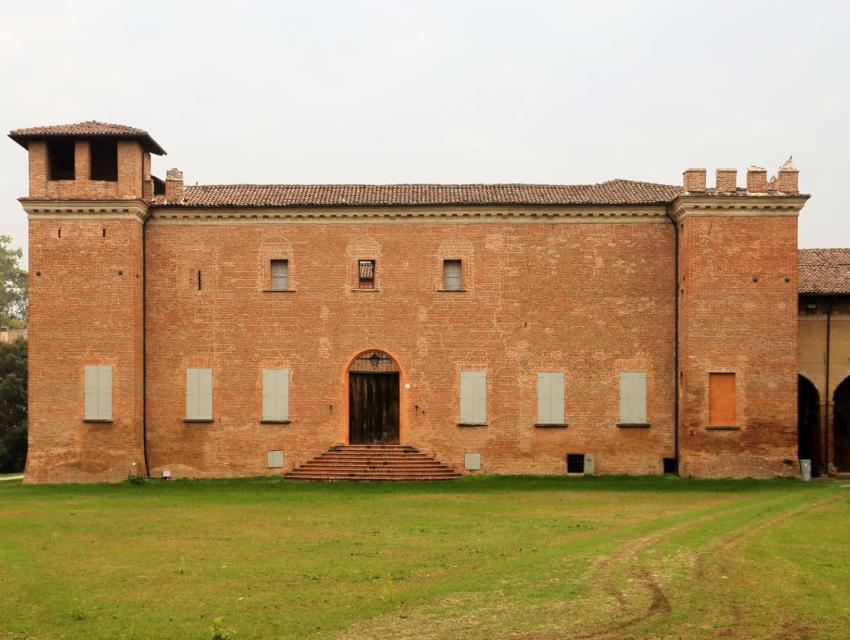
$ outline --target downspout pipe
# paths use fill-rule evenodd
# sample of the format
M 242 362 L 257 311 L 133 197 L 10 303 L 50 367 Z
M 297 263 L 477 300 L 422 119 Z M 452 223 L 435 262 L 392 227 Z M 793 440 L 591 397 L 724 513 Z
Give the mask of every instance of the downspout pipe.
M 150 478 L 150 472 L 148 450 L 147 423 L 147 367 L 146 348 L 147 316 L 146 293 L 146 225 L 149 215 L 147 211 L 142 221 L 142 271 L 141 275 L 142 283 L 142 354 L 142 427 L 144 470 L 145 478 Z
M 679 223 L 671 215 L 674 231 L 674 317 L 674 456 L 676 467 L 676 474 L 679 475 L 680 455 L 679 428 L 680 424 L 679 411 L 681 389 L 680 384 L 679 322 L 680 308 L 680 285 L 679 262 L 680 253 L 679 242 Z
M 826 333 L 825 374 L 825 381 L 824 398 L 825 408 L 824 423 L 825 471 L 828 475 L 831 467 L 829 440 L 831 428 L 834 428 L 833 419 L 831 414 L 832 408 L 832 395 L 830 391 L 831 342 L 831 320 L 835 298 L 831 296 L 828 303 L 827 310 Z

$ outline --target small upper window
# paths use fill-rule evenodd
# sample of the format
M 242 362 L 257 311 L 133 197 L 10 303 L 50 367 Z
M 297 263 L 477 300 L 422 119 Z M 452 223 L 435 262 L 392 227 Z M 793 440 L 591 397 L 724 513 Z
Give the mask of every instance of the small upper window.
M 288 260 L 271 260 L 271 289 L 277 291 L 284 291 L 288 290 Z
M 117 181 L 118 173 L 118 164 L 117 141 L 113 140 L 91 140 L 90 145 L 90 179 L 102 181 Z
M 375 289 L 375 260 L 358 260 L 358 286 L 362 289 Z
M 444 260 L 444 290 L 462 290 L 462 260 Z
M 49 177 L 50 180 L 75 180 L 75 142 L 72 140 L 57 139 L 48 141 Z

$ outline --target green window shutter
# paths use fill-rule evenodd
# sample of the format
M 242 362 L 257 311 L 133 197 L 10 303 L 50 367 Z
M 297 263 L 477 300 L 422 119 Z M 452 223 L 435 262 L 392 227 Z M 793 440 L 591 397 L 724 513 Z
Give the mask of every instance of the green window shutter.
M 564 381 L 565 377 L 563 373 L 546 373 L 540 372 L 537 378 L 538 408 L 538 424 L 563 424 L 565 420 L 564 415 Z
M 276 413 L 277 419 L 282 421 L 289 420 L 289 384 L 290 372 L 286 369 L 277 370 L 277 378 L 275 391 L 276 393 Z
M 645 424 L 647 420 L 647 372 L 621 372 L 620 377 L 620 422 L 624 424 Z
M 98 366 L 84 366 L 84 419 L 89 420 L 98 420 L 99 400 L 98 396 L 99 384 Z
M 212 420 L 212 370 L 208 368 L 192 368 L 187 370 L 186 395 L 186 418 L 192 420 Z
M 263 369 L 263 420 L 272 421 L 285 421 L 289 419 L 289 369 Z
M 186 386 L 186 410 L 185 417 L 188 419 L 197 419 L 199 412 L 199 381 L 197 369 L 187 369 Z
M 112 366 L 105 365 L 97 367 L 98 371 L 98 419 L 105 420 L 112 420 Z
M 203 369 L 199 369 L 199 419 L 212 420 L 212 370 L 208 368 Z
M 276 420 L 275 401 L 275 374 L 276 370 L 272 369 L 263 369 L 263 399 L 262 420 Z
M 486 372 L 478 371 L 460 372 L 460 422 L 466 424 L 481 424 L 486 423 Z

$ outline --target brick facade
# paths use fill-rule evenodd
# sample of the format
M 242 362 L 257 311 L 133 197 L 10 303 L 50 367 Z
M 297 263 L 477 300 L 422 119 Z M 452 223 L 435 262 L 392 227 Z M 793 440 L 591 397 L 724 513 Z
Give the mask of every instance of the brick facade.
M 151 197 L 150 138 L 119 139 L 118 182 L 102 185 L 85 179 L 88 148 L 83 138 L 76 144 L 76 181 L 49 181 L 44 134 L 27 130 L 15 138 L 30 150 L 30 196 L 21 200 L 30 217 L 30 434 L 29 482 L 120 480 L 133 473 L 197 477 L 259 475 L 289 471 L 348 438 L 348 369 L 356 355 L 375 348 L 392 356 L 400 372 L 400 440 L 462 470 L 466 453 L 479 453 L 485 473 L 564 473 L 566 453 L 593 453 L 596 473 L 658 474 L 677 453 L 682 474 L 702 476 L 791 474 L 796 439 L 796 216 L 806 198 L 795 193 L 734 191 L 734 173 L 723 172 L 723 193 L 705 187 L 704 170 L 690 170 L 690 190 L 620 181 L 587 187 L 506 185 L 502 187 L 413 185 L 392 187 L 392 204 L 353 204 L 349 192 L 328 203 L 330 188 L 310 202 L 270 204 L 254 195 L 203 204 L 202 187 L 182 188 L 182 174 L 170 172 L 167 196 Z M 113 364 L 113 420 L 106 423 L 83 422 L 83 366 Z M 714 370 L 736 373 L 736 430 L 707 430 L 707 378 Z M 537 427 L 537 372 L 565 373 L 565 427 Z M 487 371 L 487 425 L 459 426 L 459 372 Z M 647 425 L 629 429 L 619 424 L 620 372 L 646 371 Z M 289 368 L 289 423 L 262 423 L 262 369 Z M 212 422 L 186 422 L 186 369 L 212 368 Z M 463 260 L 463 291 L 443 291 L 443 260 Z M 270 260 L 288 260 L 289 291 L 270 291 Z M 357 259 L 376 260 L 375 289 L 357 290 Z M 285 451 L 284 468 L 268 469 L 267 451 Z M 381 187 L 363 187 L 358 197 L 385 198 Z M 218 200 L 238 188 L 214 187 Z

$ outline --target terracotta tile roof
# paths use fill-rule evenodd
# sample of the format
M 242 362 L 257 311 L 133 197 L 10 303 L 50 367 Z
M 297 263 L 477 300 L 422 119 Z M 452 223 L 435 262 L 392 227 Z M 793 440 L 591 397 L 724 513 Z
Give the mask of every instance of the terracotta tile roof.
M 216 185 L 186 186 L 184 200 L 180 203 L 167 205 L 189 207 L 314 207 L 491 205 L 626 205 L 667 204 L 681 193 L 681 187 L 618 179 L 591 185 L 502 184 L 402 184 L 380 185 L 345 184 L 327 185 Z M 166 205 L 165 199 L 159 198 L 155 204 Z
M 25 128 L 12 130 L 8 136 L 26 148 L 28 140 L 55 137 L 106 137 L 126 139 L 139 139 L 150 152 L 163 156 L 165 152 L 160 146 L 150 135 L 147 131 L 129 126 L 101 122 L 92 120 L 79 123 Z
M 840 249 L 800 249 L 799 254 L 799 280 L 798 289 L 801 294 L 850 294 L 850 247 Z

